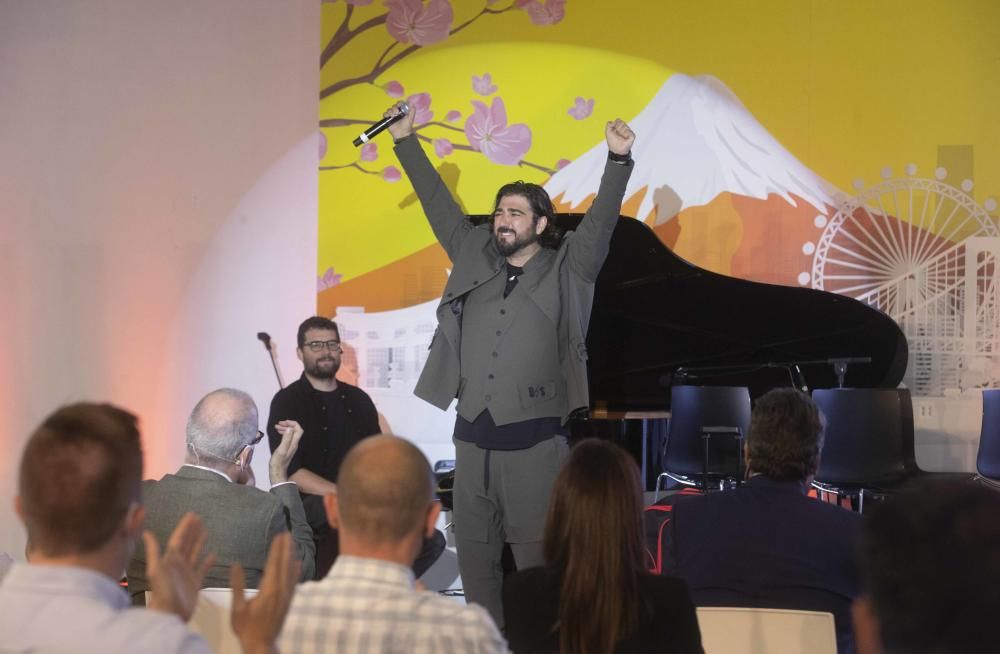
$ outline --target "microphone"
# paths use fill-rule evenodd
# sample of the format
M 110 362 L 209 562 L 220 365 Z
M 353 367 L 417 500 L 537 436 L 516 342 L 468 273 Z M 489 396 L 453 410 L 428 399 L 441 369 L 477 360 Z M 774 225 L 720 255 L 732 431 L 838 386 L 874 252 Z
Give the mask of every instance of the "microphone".
M 377 135 L 383 131 L 390 125 L 401 119 L 404 115 L 408 114 L 410 109 L 406 102 L 399 104 L 400 112 L 394 116 L 385 118 L 374 124 L 363 132 L 353 140 L 353 145 L 357 147 L 368 142 Z

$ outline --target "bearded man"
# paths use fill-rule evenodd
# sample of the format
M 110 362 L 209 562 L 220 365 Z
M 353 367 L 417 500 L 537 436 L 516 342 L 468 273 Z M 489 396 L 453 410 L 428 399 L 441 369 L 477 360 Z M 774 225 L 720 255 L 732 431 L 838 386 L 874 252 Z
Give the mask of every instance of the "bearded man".
M 396 154 L 414 188 L 434 234 L 454 265 L 437 311 L 438 327 L 414 394 L 443 410 L 458 398 L 455 430 L 456 476 L 453 494 L 457 554 L 466 600 L 483 605 L 502 629 L 501 554 L 505 542 L 509 543 L 518 569 L 542 565 L 542 535 L 551 487 L 567 450 L 566 423 L 571 413 L 589 406 L 586 341 L 596 279 L 606 258 L 633 165 L 630 151 L 636 135 L 621 119 L 606 123 L 604 133 L 609 152 L 600 186 L 589 210 L 574 232 L 563 236 L 555 223 L 555 210 L 547 192 L 538 184 L 515 182 L 498 189 L 491 224 L 475 227 L 466 216 L 422 150 L 414 128 L 414 112 L 409 112 L 390 125 Z M 399 103 L 385 111 L 385 118 L 396 118 L 403 110 Z
M 297 354 L 305 369 L 300 378 L 279 391 L 272 400 L 267 428 L 272 453 L 282 441 L 277 426 L 285 420 L 294 420 L 304 429 L 298 449 L 288 464 L 287 477 L 298 485 L 307 520 L 313 531 L 316 548 L 315 579 L 323 579 L 338 555 L 337 534 L 329 527 L 322 496 L 336 492 L 336 481 L 341 464 L 348 451 L 361 440 L 380 433 L 377 409 L 369 395 L 359 388 L 335 378 L 341 364 L 342 350 L 339 329 L 334 321 L 314 315 L 300 324 L 297 336 Z M 445 548 L 445 538 L 438 530 L 425 544 L 414 565 L 414 573 L 418 578 L 438 558 Z

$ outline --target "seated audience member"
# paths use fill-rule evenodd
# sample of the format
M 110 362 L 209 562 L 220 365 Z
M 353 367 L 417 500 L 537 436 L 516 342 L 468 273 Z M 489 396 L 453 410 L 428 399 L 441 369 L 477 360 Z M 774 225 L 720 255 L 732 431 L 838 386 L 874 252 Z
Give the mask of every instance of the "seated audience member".
M 286 469 L 303 431 L 291 420 L 278 425 L 282 438 L 269 463 L 270 493 L 255 488 L 250 464 L 255 444 L 259 439 L 257 408 L 248 394 L 234 389 L 219 389 L 202 398 L 191 413 L 187 425 L 185 462 L 176 473 L 143 482 L 143 496 L 146 507 L 146 526 L 162 546 L 185 513 L 193 511 L 203 519 L 208 533 L 207 550 L 214 553 L 216 562 L 205 575 L 204 587 L 228 587 L 229 567 L 238 562 L 246 571 L 247 583 L 252 589 L 258 587 L 270 543 L 276 535 L 291 530 L 304 580 L 313 578 L 314 546 L 296 485 L 287 479 Z M 140 604 L 148 585 L 145 574 L 146 551 L 140 542 L 127 568 L 128 587 L 134 603 Z
M 777 608 L 831 612 L 835 616 L 839 653 L 853 652 L 850 606 L 858 591 L 856 554 L 860 515 L 806 496 L 818 465 L 823 441 L 823 425 L 820 412 L 809 396 L 794 389 L 775 389 L 756 400 L 744 449 L 748 481 L 735 490 L 680 499 L 675 505 L 667 531 L 667 549 L 662 570 L 686 580 L 696 605 Z
M 503 603 L 507 636 L 514 652 L 559 652 L 563 654 L 596 654 L 652 652 L 665 653 L 702 653 L 695 608 L 683 581 L 644 572 L 641 528 L 642 494 L 637 466 L 628 453 L 612 443 L 587 439 L 572 448 L 554 484 L 544 535 L 545 567 L 530 568 L 507 577 L 503 587 Z
M 427 460 L 413 444 L 395 437 L 382 435 L 364 439 L 347 453 L 339 472 L 336 490 L 323 497 L 331 525 L 338 530 L 340 553 L 324 580 L 300 584 L 280 640 L 281 652 L 441 653 L 484 653 L 507 652 L 506 644 L 487 612 L 477 605 L 464 605 L 430 592 L 416 590 L 412 565 L 426 536 L 433 532 L 440 508 L 433 498 L 434 478 Z
M 968 654 L 1000 651 L 994 620 L 1000 615 L 1000 492 L 968 482 L 931 482 L 906 491 L 865 513 L 862 530 L 861 565 L 864 593 L 853 605 L 858 654 Z
M 289 478 L 298 484 L 307 520 L 313 532 L 316 554 L 315 579 L 323 579 L 338 555 L 336 531 L 331 530 L 323 504 L 323 495 L 335 491 L 339 470 L 344 456 L 358 441 L 380 433 L 378 413 L 370 396 L 362 389 L 337 379 L 343 352 L 338 325 L 328 318 L 313 316 L 302 322 L 297 330 L 297 355 L 303 364 L 303 372 L 300 378 L 278 391 L 272 400 L 267 430 L 271 449 L 277 447 L 281 438 L 275 426 L 281 421 L 296 421 L 304 430 L 299 449 L 288 465 Z M 446 538 L 436 529 L 425 541 L 414 563 L 414 572 L 418 578 L 439 558 L 446 546 Z
M 206 533 L 198 516 L 190 513 L 180 520 L 162 555 L 155 539 L 146 531 L 151 600 L 149 609 L 132 608 L 118 581 L 141 529 L 145 510 L 141 502 L 142 453 L 135 416 L 109 405 L 79 404 L 56 410 L 31 436 L 22 456 L 15 507 L 26 528 L 31 543 L 27 564 L 15 564 L 0 588 L 0 650 L 5 652 L 150 653 L 167 652 L 210 653 L 207 643 L 184 625 L 194 610 L 202 576 L 213 559 L 200 556 Z M 237 565 L 232 571 L 233 597 L 232 626 L 245 652 L 271 652 L 296 584 L 297 568 L 290 537 L 275 538 L 258 596 L 248 602 L 243 598 L 243 574 Z

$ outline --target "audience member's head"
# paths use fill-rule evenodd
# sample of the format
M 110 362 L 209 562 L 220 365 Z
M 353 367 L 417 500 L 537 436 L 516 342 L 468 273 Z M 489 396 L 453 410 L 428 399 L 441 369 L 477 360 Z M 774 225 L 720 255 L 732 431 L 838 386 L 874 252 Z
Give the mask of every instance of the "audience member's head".
M 226 471 L 231 468 L 236 470 L 235 474 L 249 466 L 253 446 L 259 439 L 257 406 L 249 395 L 239 390 L 225 388 L 211 392 L 200 400 L 191 413 L 187 423 L 186 434 L 187 451 L 186 461 Z
M 997 651 L 994 620 L 1000 613 L 1000 493 L 970 482 L 939 482 L 923 484 L 874 507 L 864 516 L 861 551 L 862 579 L 866 594 L 855 603 L 856 640 L 859 654 L 958 654 Z
M 100 549 L 119 536 L 124 536 L 122 545 L 131 546 L 129 540 L 138 537 L 142 516 L 139 507 L 141 499 L 142 455 L 136 416 L 110 405 L 81 403 L 61 408 L 47 418 L 31 436 L 25 448 L 20 465 L 17 509 L 26 527 L 33 557 L 55 558 L 87 555 Z
M 773 389 L 758 399 L 754 406 L 746 442 L 746 455 L 747 467 L 751 474 L 761 474 L 777 480 L 788 481 L 806 481 L 811 479 L 818 467 L 823 441 L 824 426 L 821 413 L 809 396 L 792 388 Z
M 362 440 L 348 452 L 339 471 L 336 493 L 326 496 L 326 506 L 332 524 L 338 528 L 342 553 L 357 555 L 397 552 L 405 565 L 410 565 L 418 553 L 424 537 L 432 534 L 440 508 L 433 495 L 434 481 L 429 463 L 417 447 L 404 439 L 387 435 L 380 435 Z
M 641 512 L 643 507 L 642 492 L 637 464 L 623 448 L 606 441 L 587 439 L 572 448 L 554 484 L 544 535 L 544 555 L 548 568 L 561 576 L 559 617 L 560 652 L 611 651 L 617 641 L 636 626 L 638 619 L 638 578 L 643 569 Z

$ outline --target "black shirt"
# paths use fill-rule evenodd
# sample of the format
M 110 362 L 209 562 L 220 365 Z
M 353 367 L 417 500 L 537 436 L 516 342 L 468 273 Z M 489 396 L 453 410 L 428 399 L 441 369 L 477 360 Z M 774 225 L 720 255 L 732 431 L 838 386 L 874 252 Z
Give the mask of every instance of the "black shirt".
M 337 389 L 328 393 L 315 390 L 304 375 L 278 392 L 272 400 L 267 426 L 269 445 L 272 453 L 281 441 L 274 424 L 283 420 L 296 420 L 302 427 L 304 432 L 297 451 L 289 463 L 288 472 L 289 476 L 299 469 L 304 468 L 332 482 L 336 482 L 340 466 L 348 450 L 363 438 L 379 433 L 378 414 L 370 397 L 359 388 L 338 380 Z

